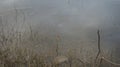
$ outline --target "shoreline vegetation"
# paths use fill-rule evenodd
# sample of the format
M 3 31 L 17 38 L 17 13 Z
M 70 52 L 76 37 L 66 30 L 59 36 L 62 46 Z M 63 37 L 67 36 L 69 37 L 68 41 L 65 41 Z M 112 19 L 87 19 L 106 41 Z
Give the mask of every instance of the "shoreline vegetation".
M 68 46 L 73 47 L 73 46 L 70 46 L 72 42 L 73 45 L 74 45 L 75 42 L 66 41 L 69 43 L 67 44 L 66 42 L 63 46 L 64 41 L 61 46 L 61 42 L 62 38 L 59 34 L 57 34 L 53 36 L 45 34 L 41 34 L 37 31 L 34 31 L 32 28 L 32 26 L 27 25 L 28 27 L 29 28 L 23 31 L 18 30 L 19 28 L 19 26 L 16 26 L 14 23 L 12 26 L 8 26 L 10 25 L 3 22 L 1 18 L 0 34 L 0 67 L 120 67 L 120 63 L 117 62 L 120 62 L 119 58 L 115 58 L 114 55 L 115 54 L 110 51 L 104 50 L 101 46 L 101 39 L 100 34 L 101 36 L 99 29 L 96 33 L 95 31 L 97 39 L 98 37 L 96 44 L 90 46 L 90 45 L 85 46 L 85 45 L 80 44 L 80 47 L 77 47 L 77 49 L 69 49 L 69 47 L 66 46 Z M 18 18 L 17 9 L 15 9 L 15 15 L 16 21 L 15 19 L 16 24 L 18 22 Z M 24 19 L 23 23 L 24 23 L 26 18 L 24 16 L 23 21 Z M 6 20 L 8 21 L 7 18 Z M 62 50 L 65 49 L 67 50 Z M 17 25 L 19 25 L 18 23 Z M 80 50 L 77 50 L 78 49 Z

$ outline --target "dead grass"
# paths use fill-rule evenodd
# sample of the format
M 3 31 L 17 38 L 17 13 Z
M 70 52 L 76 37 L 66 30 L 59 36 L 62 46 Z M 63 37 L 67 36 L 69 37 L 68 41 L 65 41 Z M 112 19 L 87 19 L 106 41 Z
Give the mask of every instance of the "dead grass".
M 22 32 L 19 31 L 14 29 L 14 27 L 7 29 L 6 29 L 4 25 L 1 29 L 0 27 L 0 67 L 117 67 L 117 66 L 119 67 L 119 64 L 116 63 L 111 60 L 112 57 L 108 55 L 111 55 L 106 53 L 109 53 L 107 52 L 102 51 L 105 53 L 103 55 L 97 56 L 96 62 L 95 60 L 97 52 L 97 48 L 90 46 L 92 47 L 87 46 L 83 46 L 79 48 L 80 50 L 80 55 L 78 55 L 77 50 L 73 50 L 68 48 L 70 51 L 66 52 L 68 53 L 62 54 L 60 53 L 59 42 L 61 42 L 57 39 L 56 35 L 54 36 L 42 35 L 37 32 L 34 32 L 30 26 L 29 30 L 28 28 L 26 33 L 26 31 Z M 59 54 L 67 57 L 69 62 L 63 63 L 59 65 L 54 64 L 53 61 L 57 54 L 58 57 L 59 55 Z M 51 47 L 50 51 L 49 48 L 48 50 L 49 45 L 55 46 L 56 47 Z M 102 52 L 100 48 L 98 46 L 99 52 Z M 48 49 L 46 52 L 45 49 Z M 100 46 L 99 42 L 98 45 Z M 87 49 L 84 48 L 87 47 Z M 47 46 L 42 46 L 45 45 Z
M 52 51 L 54 52 L 49 54 L 53 54 L 54 55 L 50 55 L 41 53 L 43 51 L 37 52 L 35 51 L 33 46 L 36 42 L 40 41 L 39 37 L 34 37 L 35 33 L 33 33 L 29 35 L 27 33 L 27 37 L 25 39 L 25 35 L 22 35 L 20 36 L 21 33 L 15 33 L 11 34 L 15 36 L 9 37 L 3 34 L 2 34 L 0 38 L 1 38 L 0 60 L 0 67 L 52 67 L 56 66 L 56 65 L 52 63 L 52 62 L 55 57 L 54 51 Z M 98 62 L 97 61 L 97 66 L 94 61 L 95 56 L 92 57 L 88 52 L 89 55 L 85 54 L 86 55 L 88 56 L 83 56 L 83 59 L 82 56 L 76 56 L 76 51 L 72 50 L 70 51 L 65 55 L 69 58 L 69 62 L 61 64 L 61 65 L 58 66 L 63 67 L 100 67 L 98 66 L 102 67 L 116 67 L 116 65 L 109 65 L 112 64 L 108 62 L 108 63 L 104 61 L 104 64 L 102 61 L 101 65 L 102 66 L 98 65 L 100 63 Z M 87 59 L 90 55 L 91 57 L 91 58 L 87 61 L 86 57 Z M 48 42 L 48 38 L 45 42 L 45 40 L 44 38 L 45 43 L 47 40 Z M 107 58 L 107 53 L 106 55 L 104 54 Z M 94 52 L 91 53 L 94 54 Z M 38 36 L 40 36 L 39 34 Z M 49 51 L 47 52 L 49 53 Z M 32 39 L 34 40 L 31 40 Z

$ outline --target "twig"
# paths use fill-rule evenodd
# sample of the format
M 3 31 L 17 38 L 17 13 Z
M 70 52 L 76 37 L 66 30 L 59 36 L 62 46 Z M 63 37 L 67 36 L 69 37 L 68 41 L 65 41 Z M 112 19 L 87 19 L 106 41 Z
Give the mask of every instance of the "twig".
M 98 51 L 95 61 L 95 63 L 98 58 L 101 52 L 100 41 L 100 31 L 98 29 L 97 33 L 98 39 Z
M 103 59 L 101 57 L 100 62 L 98 66 L 99 67 L 100 67 L 100 66 L 102 63 Z
M 102 59 L 107 62 L 114 65 L 119 66 L 120 66 L 120 64 L 115 63 L 103 57 L 100 59 Z
M 58 35 L 56 36 L 57 40 L 56 49 L 56 56 L 60 55 L 59 54 L 59 46 L 60 36 Z
M 82 60 L 78 59 L 77 60 L 83 64 L 83 67 L 85 67 L 85 64 Z

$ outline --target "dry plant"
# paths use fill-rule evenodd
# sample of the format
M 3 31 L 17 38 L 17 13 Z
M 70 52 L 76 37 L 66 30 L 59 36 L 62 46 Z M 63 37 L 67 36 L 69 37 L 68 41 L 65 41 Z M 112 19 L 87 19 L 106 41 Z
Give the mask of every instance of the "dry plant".
M 53 37 L 54 36 L 42 35 L 38 32 L 35 32 L 30 24 L 29 29 L 25 30 L 24 32 L 18 31 L 14 25 L 11 27 L 3 24 L 2 20 L 1 18 L 0 35 L 0 67 L 109 67 L 120 67 L 120 64 L 115 63 L 110 59 L 114 57 L 110 57 L 107 54 L 107 52 L 103 51 L 101 47 L 101 42 L 100 33 L 99 29 L 97 32 L 98 40 L 98 45 L 97 43 L 98 48 L 98 52 L 96 57 L 94 56 L 96 52 L 97 51 L 92 48 L 87 49 L 89 50 L 85 50 L 85 47 L 80 47 L 81 51 L 80 50 L 81 55 L 79 56 L 77 56 L 77 51 L 79 50 L 72 50 L 70 51 L 66 54 L 61 54 L 60 51 L 61 53 L 59 46 L 61 46 L 62 45 L 58 43 L 61 42 L 61 37 L 59 36 L 58 35 L 56 39 L 56 35 Z M 52 45 L 56 47 L 50 49 L 54 49 L 52 50 L 47 50 L 46 53 L 44 48 L 48 47 L 48 45 Z M 18 22 L 18 15 L 16 14 L 16 22 Z M 15 10 L 17 14 L 18 10 L 15 9 Z M 43 46 L 46 45 L 47 43 L 47 46 Z M 25 21 L 25 18 L 24 19 Z M 112 53 L 111 54 L 112 56 Z

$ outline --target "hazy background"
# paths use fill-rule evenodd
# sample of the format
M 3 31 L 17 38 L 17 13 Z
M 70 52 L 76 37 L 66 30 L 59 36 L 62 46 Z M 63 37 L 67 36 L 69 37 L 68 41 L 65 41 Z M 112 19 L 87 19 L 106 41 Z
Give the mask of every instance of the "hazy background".
M 98 28 L 99 30 L 100 28 L 102 39 L 102 45 L 104 45 L 108 47 L 117 46 L 119 46 L 120 41 L 120 32 L 119 28 L 120 24 L 120 1 L 118 0 L 0 0 L 0 16 L 2 16 L 7 19 L 9 19 L 8 23 L 14 23 L 15 21 L 15 8 L 18 9 L 18 14 L 19 14 L 17 23 L 19 24 L 23 24 L 21 23 L 24 22 L 33 26 L 34 30 L 40 31 L 40 32 L 48 34 L 59 34 L 62 36 L 68 38 L 66 39 L 76 40 L 82 42 L 92 42 L 92 43 L 96 42 L 97 36 L 96 32 Z M 24 25 L 21 29 L 25 29 Z M 71 46 L 72 47 L 76 45 Z M 25 19 L 24 21 L 22 20 Z M 78 44 L 80 44 L 79 42 Z M 11 17 L 12 16 L 14 17 Z M 114 48 L 115 50 L 115 47 Z

